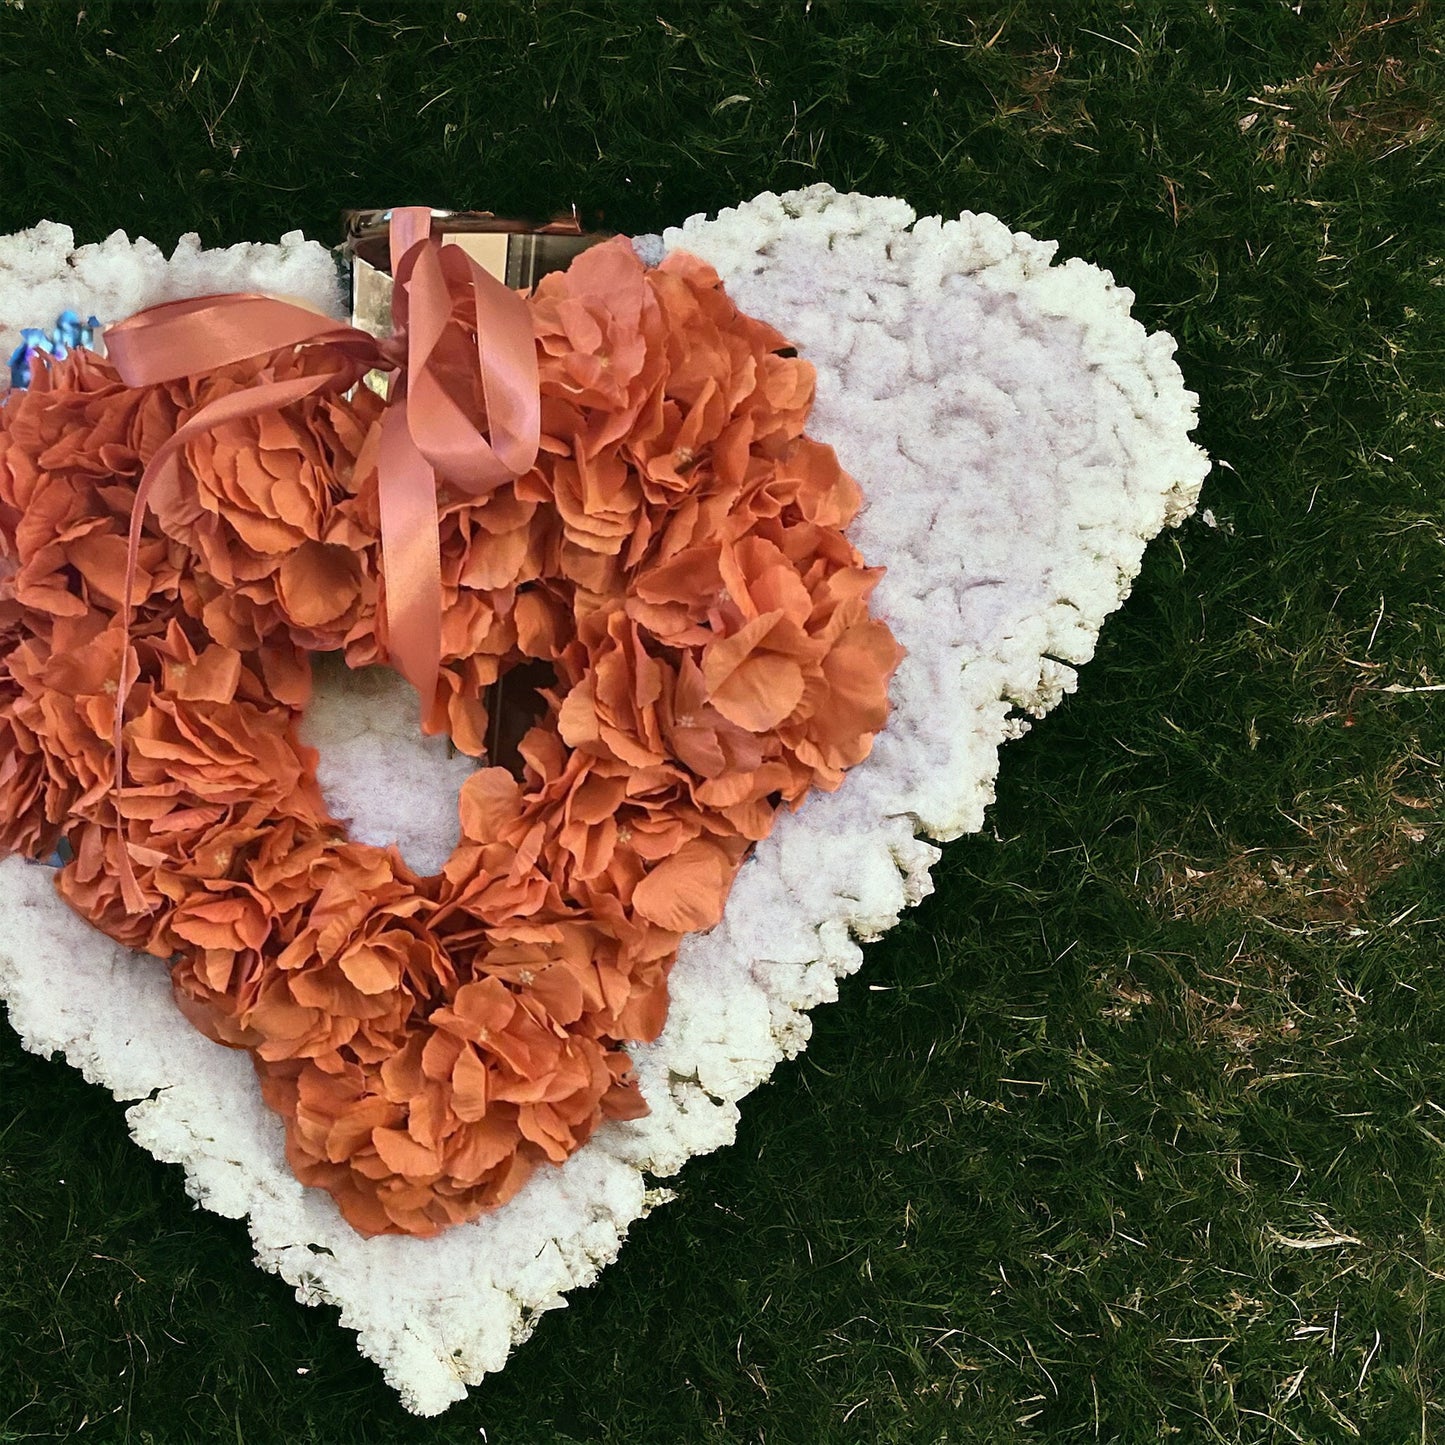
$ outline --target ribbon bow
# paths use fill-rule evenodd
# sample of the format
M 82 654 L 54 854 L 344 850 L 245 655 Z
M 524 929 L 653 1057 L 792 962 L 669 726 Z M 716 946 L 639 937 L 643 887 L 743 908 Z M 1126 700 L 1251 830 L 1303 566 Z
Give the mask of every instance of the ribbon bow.
M 479 498 L 532 468 L 540 442 L 540 403 L 534 334 L 526 301 L 476 264 L 460 247 L 445 247 L 431 237 L 428 207 L 394 209 L 390 223 L 393 337 L 382 340 L 284 301 L 243 292 L 157 304 L 104 331 L 108 354 L 124 382 L 139 387 L 172 381 L 294 346 L 319 345 L 354 363 L 327 373 L 264 383 L 210 402 L 181 426 L 153 455 L 138 484 L 129 529 L 123 608 L 124 643 L 114 718 L 114 791 L 118 814 L 123 777 L 123 706 L 139 669 L 130 642 L 132 595 L 145 513 L 156 481 L 174 476 L 185 443 L 219 425 L 289 405 L 310 394 L 351 384 L 356 364 L 391 371 L 387 409 L 381 422 L 377 466 L 389 660 L 420 692 L 424 730 L 439 731 L 446 717 L 436 700 L 441 654 L 441 588 L 437 490 L 439 479 Z M 121 883 L 127 910 L 146 911 L 122 834 Z M 479 381 L 489 434 L 484 436 L 473 413 Z

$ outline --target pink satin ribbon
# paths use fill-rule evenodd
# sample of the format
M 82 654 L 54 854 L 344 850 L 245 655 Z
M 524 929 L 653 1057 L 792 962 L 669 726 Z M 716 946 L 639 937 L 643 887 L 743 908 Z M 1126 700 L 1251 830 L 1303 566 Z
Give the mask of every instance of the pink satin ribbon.
M 345 362 L 332 372 L 257 385 L 209 403 L 182 425 L 153 455 L 138 484 L 130 523 L 122 613 L 124 642 L 114 715 L 114 796 L 119 820 L 124 766 L 124 706 L 139 667 L 131 645 L 132 599 L 145 513 L 156 481 L 175 474 L 186 442 L 220 425 L 291 404 L 315 392 L 349 385 L 357 364 L 393 371 L 378 447 L 378 488 L 389 661 L 419 690 L 424 732 L 446 728 L 445 698 L 438 698 L 442 600 L 437 486 L 442 480 L 471 496 L 481 497 L 533 467 L 540 442 L 540 403 L 534 334 L 526 301 L 476 264 L 460 247 L 444 247 L 430 236 L 430 209 L 410 206 L 392 211 L 390 241 L 393 280 L 393 337 L 383 341 L 287 302 L 245 293 L 208 296 L 151 307 L 104 331 L 107 353 L 128 386 L 150 386 L 205 372 L 293 346 L 325 346 Z M 125 907 L 133 913 L 146 911 L 121 827 L 121 882 Z M 474 399 L 479 389 L 485 404 L 487 437 L 477 425 Z

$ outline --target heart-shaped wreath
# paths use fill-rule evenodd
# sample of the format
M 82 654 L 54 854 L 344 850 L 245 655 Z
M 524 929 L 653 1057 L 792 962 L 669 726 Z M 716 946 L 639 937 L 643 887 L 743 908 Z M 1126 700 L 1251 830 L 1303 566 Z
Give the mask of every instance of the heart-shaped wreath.
M 541 283 L 528 301 L 540 390 L 540 450 L 532 468 L 479 494 L 440 487 L 441 663 L 437 694 L 423 701 L 466 753 L 488 750 L 487 690 L 517 668 L 546 674 L 514 768 L 480 767 L 460 790 L 462 842 L 436 876 L 418 877 L 394 851 L 351 840 L 329 814 L 296 727 L 310 694 L 309 653 L 343 650 L 352 667 L 388 659 L 387 570 L 382 563 L 387 407 L 360 380 L 372 357 L 317 340 L 149 385 L 128 385 L 110 363 L 83 349 L 46 365 L 0 411 L 0 847 L 39 858 L 63 848 L 57 888 L 79 913 L 118 941 L 167 959 L 178 1005 L 213 1040 L 250 1051 L 267 1101 L 286 1120 L 288 1160 L 301 1180 L 328 1189 L 358 1231 L 428 1235 L 512 1198 L 539 1161 L 563 1162 L 604 1119 L 645 1112 L 623 1043 L 656 1037 L 667 1014 L 667 977 L 683 934 L 715 925 L 742 857 L 811 788 L 835 789 L 882 726 L 899 647 L 866 605 L 877 578 L 843 536 L 860 496 L 830 449 L 803 435 L 814 373 L 775 329 L 738 312 L 708 265 L 680 252 L 648 270 L 623 238 L 594 248 Z M 477 354 L 476 314 L 457 295 L 447 323 L 455 355 Z M 492 394 L 464 396 L 484 419 Z M 252 415 L 247 396 L 278 397 Z
M 669 1018 L 657 1040 L 630 1049 L 650 1113 L 603 1124 L 561 1169 L 539 1169 L 516 1199 L 436 1238 L 360 1237 L 319 1190 L 302 1188 L 284 1162 L 280 1120 L 261 1104 L 248 1058 L 210 1045 L 176 1012 L 164 970 L 95 934 L 55 897 L 48 868 L 0 859 L 0 989 L 27 1048 L 65 1056 L 124 1100 L 133 1137 L 159 1158 L 185 1164 L 188 1190 L 211 1211 L 248 1219 L 258 1263 L 286 1277 L 306 1303 L 332 1302 L 412 1410 L 434 1414 L 503 1362 L 545 1311 L 615 1258 L 628 1227 L 666 1194 L 648 1183 L 732 1139 L 740 1099 L 807 1042 L 810 1011 L 863 961 L 855 939 L 877 937 L 928 890 L 932 843 L 981 827 L 1002 744 L 1059 701 L 1137 572 L 1147 539 L 1190 512 L 1209 462 L 1188 437 L 1196 412 L 1164 334 L 1146 335 L 1110 276 L 983 215 L 918 219 L 903 201 L 845 195 L 822 186 L 758 200 L 667 232 L 651 255 L 686 249 L 715 266 L 737 304 L 786 333 L 818 370 L 810 428 L 864 484 L 864 504 L 847 535 L 870 561 L 888 566 L 871 602 L 908 652 L 891 683 L 889 725 L 837 792 L 783 813 L 738 874 L 719 927 L 686 937 L 668 982 Z M 74 305 L 120 317 L 155 301 L 229 289 L 305 293 L 334 308 L 330 261 L 294 233 L 279 246 L 204 252 L 188 237 L 170 258 L 121 236 L 74 252 L 64 227 L 44 226 L 20 239 L 18 269 L 0 273 L 0 320 L 15 324 Z M 322 704 L 309 713 L 338 812 L 357 810 L 367 791 L 345 751 L 348 726 L 323 733 L 328 713 L 360 726 L 357 703 L 322 678 Z M 396 836 L 394 806 L 375 838 Z M 442 783 L 435 806 L 448 806 L 456 785 Z M 335 790 L 344 775 L 356 786 L 350 801 Z

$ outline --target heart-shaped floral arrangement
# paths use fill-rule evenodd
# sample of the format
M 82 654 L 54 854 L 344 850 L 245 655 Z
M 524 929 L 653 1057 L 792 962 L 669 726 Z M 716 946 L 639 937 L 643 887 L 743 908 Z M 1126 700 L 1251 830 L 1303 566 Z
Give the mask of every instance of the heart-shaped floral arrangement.
M 59 1048 L 120 1096 L 144 1101 L 131 1110 L 133 1130 L 158 1155 L 186 1162 L 192 1190 L 213 1209 L 250 1216 L 260 1260 L 295 1282 L 303 1298 L 338 1302 L 410 1407 L 430 1412 L 464 1393 L 464 1383 L 500 1366 L 536 1315 L 614 1256 L 624 1228 L 657 1198 L 645 1175 L 671 1173 L 688 1156 L 730 1138 L 737 1100 L 807 1039 L 806 1009 L 827 996 L 861 957 L 849 935 L 876 936 L 925 891 L 934 849 L 915 836 L 942 838 L 979 825 L 995 767 L 997 744 L 1025 726 L 1019 710 L 1042 715 L 1073 679 L 1067 663 L 1086 660 L 1104 615 L 1121 601 L 1147 538 L 1191 508 L 1207 462 L 1187 440 L 1194 399 L 1182 387 L 1168 338 L 1148 337 L 1128 317 L 1129 296 L 1082 262 L 1051 268 L 1052 247 L 1010 233 L 991 217 L 913 225 L 903 203 L 838 196 L 824 187 L 785 198 L 767 197 L 709 223 L 698 219 L 655 248 L 704 256 L 724 276 L 732 299 L 773 324 L 819 369 L 811 430 L 863 481 L 864 508 L 849 529 L 869 562 L 887 563 L 872 600 L 907 653 L 892 684 L 893 713 L 871 756 L 831 795 L 784 813 L 739 871 L 721 925 L 686 939 L 669 982 L 667 1025 L 653 1042 L 629 1049 L 649 1113 L 604 1123 L 559 1171 L 542 1169 L 511 1202 L 435 1239 L 363 1238 L 345 1226 L 324 1194 L 302 1188 L 285 1169 L 276 1117 L 260 1106 L 250 1069 L 236 1056 L 187 1033 L 168 997 L 164 970 L 123 950 L 87 945 L 84 925 L 56 906 L 46 871 L 14 860 L 0 866 L 10 938 L 0 947 L 0 984 L 14 1023 L 34 1048 Z M 814 769 L 847 765 L 806 751 L 771 717 L 794 689 L 790 661 L 808 680 L 808 648 L 752 646 L 727 674 L 698 660 L 717 624 L 698 606 L 750 598 L 756 616 L 718 612 L 731 636 L 780 612 L 767 641 L 789 617 L 807 639 L 816 613 L 864 629 L 862 655 L 849 659 L 847 677 L 885 677 L 897 653 L 879 624 L 858 609 L 874 578 L 836 533 L 857 503 L 851 487 L 796 430 L 776 445 L 748 448 L 748 469 L 768 469 L 767 499 L 733 539 L 710 530 L 736 523 L 688 521 L 675 555 L 693 554 L 653 595 L 624 611 L 619 635 L 605 628 L 568 657 L 566 648 L 549 647 L 555 679 L 544 698 L 556 737 L 550 751 L 523 749 L 544 796 L 550 782 L 566 777 L 562 743 L 617 788 L 609 756 L 629 778 L 659 766 L 650 759 L 668 732 L 711 735 L 730 768 L 740 735 L 775 739 L 778 750 Z M 305 514 L 274 550 L 247 545 L 255 559 L 229 595 L 259 585 L 262 604 L 286 625 L 320 630 L 285 642 L 269 677 L 259 647 L 216 636 L 210 646 L 243 654 L 242 665 L 183 644 L 141 609 L 136 650 L 147 654 L 152 689 L 208 709 L 249 702 L 260 686 L 301 706 L 300 667 L 283 659 L 377 615 L 375 561 L 360 563 L 344 618 L 259 559 L 318 544 L 365 558 L 366 541 L 306 533 Z M 715 688 L 760 653 L 762 665 L 697 728 L 699 714 L 659 691 L 649 718 L 638 702 L 638 628 L 684 651 Z M 699 844 L 720 854 L 722 864 L 688 865 L 688 887 L 665 890 L 696 910 L 659 919 L 632 911 L 650 943 L 626 977 L 630 980 L 666 955 L 650 956 L 657 940 L 715 916 L 719 873 L 733 873 L 750 831 L 732 821 L 729 831 L 703 824 L 666 857 Z M 589 1007 L 575 944 L 520 936 L 491 947 L 521 950 L 501 979 L 510 1000 L 542 978 L 555 1015 Z M 529 525 L 520 515 L 477 522 L 475 503 L 458 504 L 444 524 L 449 588 L 459 584 L 472 538 L 506 539 L 491 552 L 503 574 L 466 584 L 504 590 L 532 552 Z M 601 514 L 580 477 L 554 494 L 577 566 L 625 568 L 637 528 L 657 497 L 620 498 L 612 529 L 569 532 L 562 494 L 584 500 L 577 516 Z M 339 963 L 367 982 L 407 976 L 413 943 L 348 951 L 354 929 L 297 950 L 307 970 L 333 966 L 346 988 L 371 997 Z M 332 448 L 357 459 L 349 481 L 328 501 L 366 537 L 363 416 L 348 423 L 329 408 L 303 447 L 284 438 L 281 454 Z M 463 828 L 493 840 L 526 815 L 526 777 L 482 770 L 463 789 Z M 90 569 L 67 574 L 69 595 L 114 608 L 124 496 L 92 508 L 108 541 L 79 548 Z M 213 1003 L 226 994 L 206 973 L 207 951 L 236 928 L 246 909 L 208 917 L 181 973 L 217 1033 L 235 1017 Z M 330 1168 L 345 1110 L 323 1089 L 319 1109 L 306 1108 L 297 1087 L 290 1155 Z M 438 1009 L 433 1033 L 451 1055 L 456 1042 L 477 1049 L 481 1030 L 508 1027 L 482 1001 Z M 572 838 L 556 844 L 578 878 L 610 844 L 604 825 L 613 815 L 590 808 Z M 187 574 L 166 572 L 172 537 L 162 526 L 142 562 L 149 606 L 167 605 Z M 450 648 L 451 663 L 481 651 L 499 673 L 522 656 L 521 630 L 493 632 L 494 622 L 466 621 L 466 638 L 505 640 L 489 654 L 485 648 Z M 651 481 L 685 495 L 700 447 L 673 429 L 664 474 Z M 154 737 L 175 748 L 180 734 L 141 728 L 127 745 L 132 788 L 165 754 L 144 752 Z M 104 698 L 89 692 L 83 713 L 101 744 L 88 754 L 91 791 L 104 790 Z M 403 1189 L 390 1201 L 400 1212 L 361 1221 L 382 1228 L 439 1222 L 430 1200 L 411 1213 Z M 777 538 L 781 525 L 811 529 L 824 560 L 806 564 Z M 179 293 L 217 289 L 193 252 L 178 252 Z M 217 497 L 249 516 L 240 469 L 217 466 Z M 259 633 L 251 595 L 200 599 Z M 594 594 L 596 572 L 568 573 L 532 591 Z M 858 738 L 881 721 L 881 683 L 857 704 Z M 424 883 L 379 848 L 395 881 L 435 907 Z M 771 543 L 811 599 L 804 623 L 803 599 L 751 537 Z M 524 828 L 509 849 L 504 871 L 481 861 L 481 872 L 509 879 L 528 847 Z M 704 294 L 714 292 L 693 261 L 675 260 L 661 275 L 679 273 Z M 757 798 L 714 798 L 706 806 L 758 818 Z M 593 1105 L 629 1099 L 609 1066 Z M 356 633 L 358 661 L 386 647 L 375 626 Z M 754 357 L 788 360 L 763 327 Z M 291 785 L 324 825 L 326 814 L 309 783 Z M 705 552 L 731 544 L 743 561 L 708 565 Z M 231 287 L 293 289 L 276 282 L 227 277 Z M 416 940 L 410 914 L 381 932 Z M 517 1110 L 514 1137 L 548 1154 L 521 1130 L 521 1100 L 502 1101 Z M 771 395 L 768 405 L 790 411 L 796 385 Z M 316 857 L 358 848 L 329 835 Z M 611 684 L 586 686 L 587 656 L 599 681 L 612 658 Z M 465 838 L 456 857 L 497 844 Z M 394 1160 L 429 1165 L 402 1143 Z M 477 696 L 477 673 L 452 696 Z M 436 1083 L 423 1058 L 411 1078 Z M 790 446 L 811 460 L 799 466 L 784 460 Z M 445 869 L 433 883 L 461 895 Z M 369 1122 L 370 1130 L 395 1129 L 394 1116 Z M 610 1041 L 646 1031 L 619 1024 Z M 808 578 L 822 578 L 831 615 Z M 479 932 L 497 926 L 480 916 L 465 925 Z M 101 309 L 83 294 L 58 299 Z M 487 724 L 470 712 L 473 741 Z M 456 1048 L 448 1080 L 457 1099 Z

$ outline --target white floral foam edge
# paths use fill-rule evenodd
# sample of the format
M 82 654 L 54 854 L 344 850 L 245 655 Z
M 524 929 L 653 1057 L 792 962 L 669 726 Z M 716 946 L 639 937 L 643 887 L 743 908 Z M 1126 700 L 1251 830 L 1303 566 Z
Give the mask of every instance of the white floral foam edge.
M 222 1216 L 248 1216 L 258 1264 L 285 1277 L 304 1303 L 332 1303 L 412 1412 L 437 1414 L 503 1363 L 537 1320 L 616 1257 L 628 1226 L 671 1193 L 648 1182 L 733 1139 L 740 1099 L 807 1044 L 812 1006 L 837 997 L 837 979 L 861 966 L 860 942 L 878 937 L 929 891 L 933 844 L 981 827 L 1000 747 L 1069 692 L 1105 618 L 1126 596 L 1148 540 L 1192 511 L 1209 461 L 1189 439 L 1197 399 L 1184 388 L 1168 335 L 1149 335 L 1128 315 L 1133 296 L 1078 259 L 1053 267 L 1054 249 L 985 215 L 920 219 L 900 200 L 842 195 L 818 186 L 690 221 L 661 238 L 715 264 L 741 308 L 776 324 L 818 368 L 818 399 L 808 430 L 833 445 L 868 497 L 851 535 L 869 562 L 889 568 L 874 601 L 909 653 L 894 679 L 890 725 L 841 790 L 784 817 L 741 872 L 718 928 L 686 940 L 672 978 L 669 1022 L 658 1041 L 634 1051 L 651 1115 L 605 1128 L 561 1169 L 544 1169 L 508 1207 L 432 1241 L 355 1236 L 325 1194 L 301 1187 L 284 1164 L 281 1122 L 262 1105 L 247 1057 L 210 1045 L 173 1009 L 164 969 L 103 939 L 56 900 L 49 870 L 12 858 L 0 863 L 0 991 L 26 1048 L 66 1059 L 126 1102 L 132 1136 L 159 1159 L 183 1164 L 191 1196 Z M 156 251 L 141 301 L 223 288 L 208 265 L 227 266 L 224 287 L 303 291 L 302 271 L 324 292 L 318 249 L 289 236 L 282 248 L 246 247 L 254 275 L 214 252 L 188 256 L 179 281 Z M 0 326 L 49 323 L 18 290 L 0 241 Z

